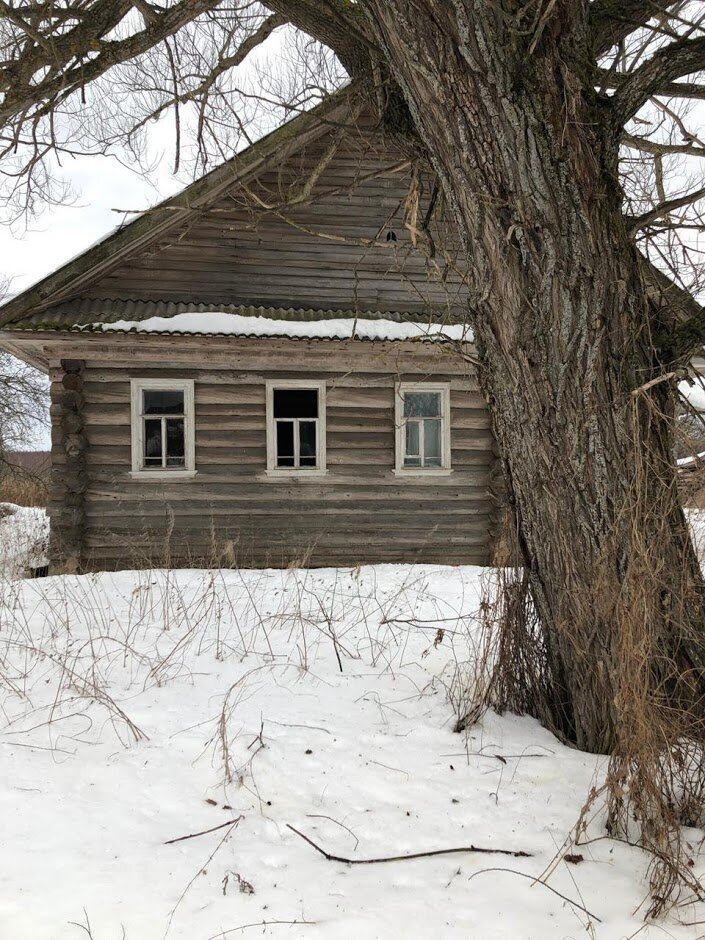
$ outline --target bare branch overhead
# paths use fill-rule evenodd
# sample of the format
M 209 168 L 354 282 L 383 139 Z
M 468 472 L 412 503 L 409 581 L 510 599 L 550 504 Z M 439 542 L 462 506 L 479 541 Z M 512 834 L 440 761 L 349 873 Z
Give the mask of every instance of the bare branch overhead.
M 636 218 L 629 220 L 630 229 L 634 232 L 678 209 L 688 206 L 704 198 L 705 198 L 705 188 L 701 188 L 695 191 L 690 192 L 681 196 L 666 200 Z
M 705 84 L 677 81 L 679 82 L 660 82 L 651 94 L 666 97 L 697 100 L 705 100 Z M 633 73 L 618 73 L 605 69 L 597 70 L 597 81 L 602 88 L 619 90 L 630 81 Z
M 74 28 L 57 36 L 49 23 L 46 27 L 46 43 L 30 37 L 21 45 L 15 58 L 0 65 L 0 88 L 3 98 L 0 108 L 0 127 L 22 116 L 32 118 L 45 114 L 75 91 L 90 83 L 113 67 L 145 52 L 178 30 L 193 18 L 218 6 L 222 0 L 181 0 L 176 5 L 163 9 L 154 8 L 143 29 L 119 40 L 103 39 L 104 35 L 123 19 L 132 5 L 120 0 L 98 0 Z M 35 77 L 42 72 L 46 73 L 39 79 Z
M 351 77 L 358 77 L 370 71 L 370 55 L 374 50 L 374 46 L 365 27 L 365 21 L 360 7 L 350 3 L 340 3 L 335 0 L 265 0 L 265 5 L 271 10 L 285 17 L 291 24 L 329 47 L 337 56 Z
M 647 25 L 653 18 L 666 16 L 675 8 L 682 5 L 682 0 L 620 0 L 595 0 L 590 9 L 594 54 L 598 58 L 608 52 L 611 48 L 620 44 L 639 28 Z
M 654 94 L 658 94 L 663 87 L 679 78 L 694 74 L 705 69 L 705 37 L 701 36 L 694 39 L 688 39 L 671 43 L 659 49 L 639 67 L 629 74 L 619 86 L 613 98 L 615 122 L 618 127 L 624 126 Z

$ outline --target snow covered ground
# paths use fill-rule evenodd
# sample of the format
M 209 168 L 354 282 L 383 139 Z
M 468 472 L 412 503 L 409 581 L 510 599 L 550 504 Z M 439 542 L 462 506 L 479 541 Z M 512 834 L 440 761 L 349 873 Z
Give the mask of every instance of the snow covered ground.
M 45 510 L 37 507 L 23 507 L 10 503 L 0 502 L 0 577 L 12 578 L 21 576 L 30 572 L 31 568 L 47 565 L 46 553 L 48 548 L 49 524 Z
M 482 938 L 695 938 L 703 927 L 642 923 L 647 857 L 638 849 L 603 839 L 599 811 L 588 833 L 599 841 L 569 850 L 563 846 L 591 786 L 600 778 L 603 760 L 566 749 L 531 719 L 489 714 L 464 737 L 452 732 L 461 685 L 456 679 L 475 652 L 472 614 L 477 608 L 483 574 L 480 568 L 379 566 L 350 570 L 134 572 L 3 582 L 0 588 L 0 938 L 6 940 L 130 940 L 206 940 L 253 935 L 300 938 Z M 524 851 L 531 857 L 463 853 L 367 865 L 327 860 L 289 826 L 335 855 L 356 860 L 468 846 Z M 692 906 L 679 910 L 681 921 L 703 920 L 703 910 Z M 577 865 L 564 860 L 566 850 L 584 857 Z

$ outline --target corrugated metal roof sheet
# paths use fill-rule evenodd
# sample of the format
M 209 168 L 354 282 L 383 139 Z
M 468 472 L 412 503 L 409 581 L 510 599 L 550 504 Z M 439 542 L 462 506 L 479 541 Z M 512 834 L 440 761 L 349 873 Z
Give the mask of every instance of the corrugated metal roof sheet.
M 155 317 L 169 318 L 186 313 L 226 313 L 291 322 L 315 322 L 344 319 L 393 321 L 398 323 L 439 324 L 454 324 L 463 323 L 465 319 L 446 311 L 433 316 L 429 314 L 372 311 L 296 309 L 240 305 L 181 303 L 163 301 L 82 299 L 60 304 L 29 316 L 16 323 L 7 324 L 3 329 L 15 332 L 37 331 L 102 332 L 101 324 L 109 324 L 124 320 L 138 322 Z M 211 332 L 203 330 L 209 335 L 226 335 Z M 181 331 L 173 330 L 175 336 Z

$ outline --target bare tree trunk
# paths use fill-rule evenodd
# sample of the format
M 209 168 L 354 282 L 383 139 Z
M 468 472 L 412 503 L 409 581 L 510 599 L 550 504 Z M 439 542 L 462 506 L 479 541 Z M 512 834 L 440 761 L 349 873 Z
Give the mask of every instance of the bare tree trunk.
M 697 702 L 703 691 L 703 583 L 680 505 L 670 450 L 670 390 L 667 381 L 641 388 L 660 373 L 651 341 L 650 311 L 633 247 L 622 223 L 616 168 L 617 141 L 604 103 L 586 101 L 573 71 L 583 68 L 587 4 L 575 3 L 571 13 L 528 36 L 508 33 L 510 3 L 475 0 L 368 0 L 369 15 L 435 165 L 468 247 L 474 324 L 483 365 L 483 377 L 503 458 L 533 600 L 541 622 L 550 682 L 548 705 L 553 728 L 585 750 L 617 753 L 630 732 L 629 672 L 648 673 L 647 686 L 669 701 Z

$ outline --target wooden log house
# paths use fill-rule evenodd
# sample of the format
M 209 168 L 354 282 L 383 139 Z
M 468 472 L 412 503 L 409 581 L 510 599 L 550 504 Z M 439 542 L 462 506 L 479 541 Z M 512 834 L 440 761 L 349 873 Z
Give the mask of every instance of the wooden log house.
M 487 408 L 478 386 L 471 336 L 465 326 L 468 299 L 460 257 L 433 176 L 418 172 L 345 93 L 292 120 L 164 203 L 140 216 L 0 309 L 0 346 L 48 373 L 51 381 L 52 461 L 50 500 L 52 570 L 89 570 L 152 564 L 347 565 L 378 562 L 487 563 L 491 555 L 496 505 L 492 493 L 497 461 Z

